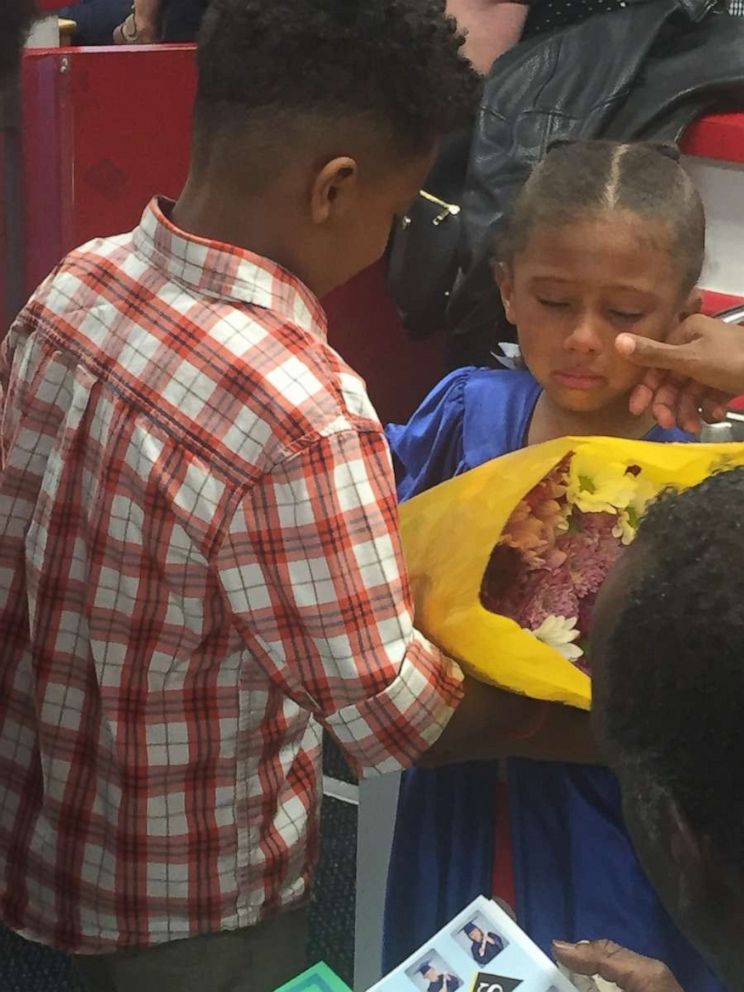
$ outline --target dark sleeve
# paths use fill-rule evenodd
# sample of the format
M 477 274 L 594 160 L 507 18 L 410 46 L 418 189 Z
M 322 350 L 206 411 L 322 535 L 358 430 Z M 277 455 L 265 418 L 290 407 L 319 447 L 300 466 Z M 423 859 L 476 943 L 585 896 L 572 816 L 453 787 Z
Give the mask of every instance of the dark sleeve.
M 165 43 L 184 43 L 196 41 L 202 19 L 208 5 L 208 0 L 165 0 L 162 10 L 161 39 Z

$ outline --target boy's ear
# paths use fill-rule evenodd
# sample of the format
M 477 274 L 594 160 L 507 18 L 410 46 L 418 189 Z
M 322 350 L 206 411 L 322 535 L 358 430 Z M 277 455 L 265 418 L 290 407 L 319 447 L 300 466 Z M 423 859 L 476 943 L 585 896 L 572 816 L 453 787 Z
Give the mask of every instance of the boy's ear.
M 512 299 L 513 295 L 513 275 L 510 267 L 504 263 L 500 262 L 493 262 L 493 269 L 494 277 L 498 286 L 504 308 L 506 318 L 512 325 L 516 324 Z
M 710 905 L 711 898 L 721 901 L 730 881 L 728 872 L 723 873 L 714 848 L 707 836 L 698 836 L 691 827 L 685 816 L 674 801 L 670 801 L 669 810 L 671 821 L 670 853 L 678 871 L 677 905 L 683 912 L 689 912 L 691 908 Z
M 333 217 L 348 213 L 353 210 L 356 203 L 358 188 L 358 166 L 353 158 L 342 156 L 331 160 L 325 164 L 317 174 L 312 184 L 310 200 L 311 218 L 313 223 L 318 225 L 326 223 Z
M 679 868 L 689 871 L 693 867 L 693 874 L 699 874 L 701 865 L 704 859 L 702 846 L 676 802 L 670 799 L 667 811 L 671 828 L 671 840 L 670 851 L 673 859 Z

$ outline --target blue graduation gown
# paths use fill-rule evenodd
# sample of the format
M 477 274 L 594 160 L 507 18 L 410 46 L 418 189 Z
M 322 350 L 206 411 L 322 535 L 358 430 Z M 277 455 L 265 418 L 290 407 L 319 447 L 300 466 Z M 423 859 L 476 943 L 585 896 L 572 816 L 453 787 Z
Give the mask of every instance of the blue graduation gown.
M 509 800 L 518 919 L 522 927 L 548 954 L 553 938 L 573 941 L 608 937 L 638 952 L 667 962 L 684 988 L 701 992 L 723 992 L 723 988 L 668 917 L 643 873 L 623 824 L 619 784 L 611 772 L 603 768 L 513 759 L 508 764 Z M 389 879 L 385 917 L 384 970 L 389 970 L 423 943 L 476 896 L 491 893 L 496 816 L 497 764 L 477 763 L 435 770 L 411 770 L 402 779 Z M 407 425 L 387 428 L 401 500 L 405 500 L 441 482 L 503 454 L 524 447 L 529 424 L 541 390 L 529 372 L 468 368 L 453 372 L 433 390 Z M 685 442 L 693 439 L 682 432 L 654 427 L 645 439 L 660 442 Z
M 461 987 L 462 982 L 457 976 L 447 975 L 446 978 L 446 992 L 454 992 Z M 428 984 L 428 992 L 444 992 L 445 988 L 445 978 L 441 976 L 440 978 Z
M 487 965 L 504 950 L 504 943 L 498 935 L 489 931 L 488 936 L 492 942 L 488 942 L 481 953 L 481 941 L 471 941 L 471 953 L 476 963 L 483 965 Z

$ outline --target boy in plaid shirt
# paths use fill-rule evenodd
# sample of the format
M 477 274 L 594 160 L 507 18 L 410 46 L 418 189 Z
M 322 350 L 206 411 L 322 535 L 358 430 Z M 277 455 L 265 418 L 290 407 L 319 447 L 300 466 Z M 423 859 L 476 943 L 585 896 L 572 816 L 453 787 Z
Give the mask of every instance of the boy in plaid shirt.
M 90 243 L 66 257 L 22 311 L 3 345 L 0 516 L 0 916 L 17 932 L 73 953 L 78 970 L 89 989 L 273 989 L 303 968 L 305 909 L 318 843 L 321 728 L 328 728 L 360 771 L 383 773 L 415 763 L 544 751 L 584 760 L 594 750 L 585 715 L 537 704 L 464 679 L 459 667 L 416 631 L 399 541 L 394 481 L 384 433 L 361 381 L 328 344 L 320 297 L 382 255 L 394 217 L 408 210 L 427 174 L 439 139 L 472 113 L 478 83 L 440 0 L 272 0 L 215 0 L 203 24 L 191 175 L 177 204 L 154 198 L 134 232 Z

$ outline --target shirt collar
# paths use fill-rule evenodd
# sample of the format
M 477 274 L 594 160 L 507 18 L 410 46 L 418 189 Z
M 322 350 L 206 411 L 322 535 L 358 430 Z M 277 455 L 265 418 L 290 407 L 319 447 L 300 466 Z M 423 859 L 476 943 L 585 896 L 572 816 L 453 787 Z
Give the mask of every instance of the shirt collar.
M 271 311 L 286 320 L 324 339 L 327 333 L 326 315 L 318 299 L 298 278 L 278 264 L 242 248 L 203 238 L 181 230 L 168 218 L 174 202 L 164 197 L 156 197 L 149 203 L 133 236 L 136 250 L 155 267 L 197 294 L 248 303 Z

